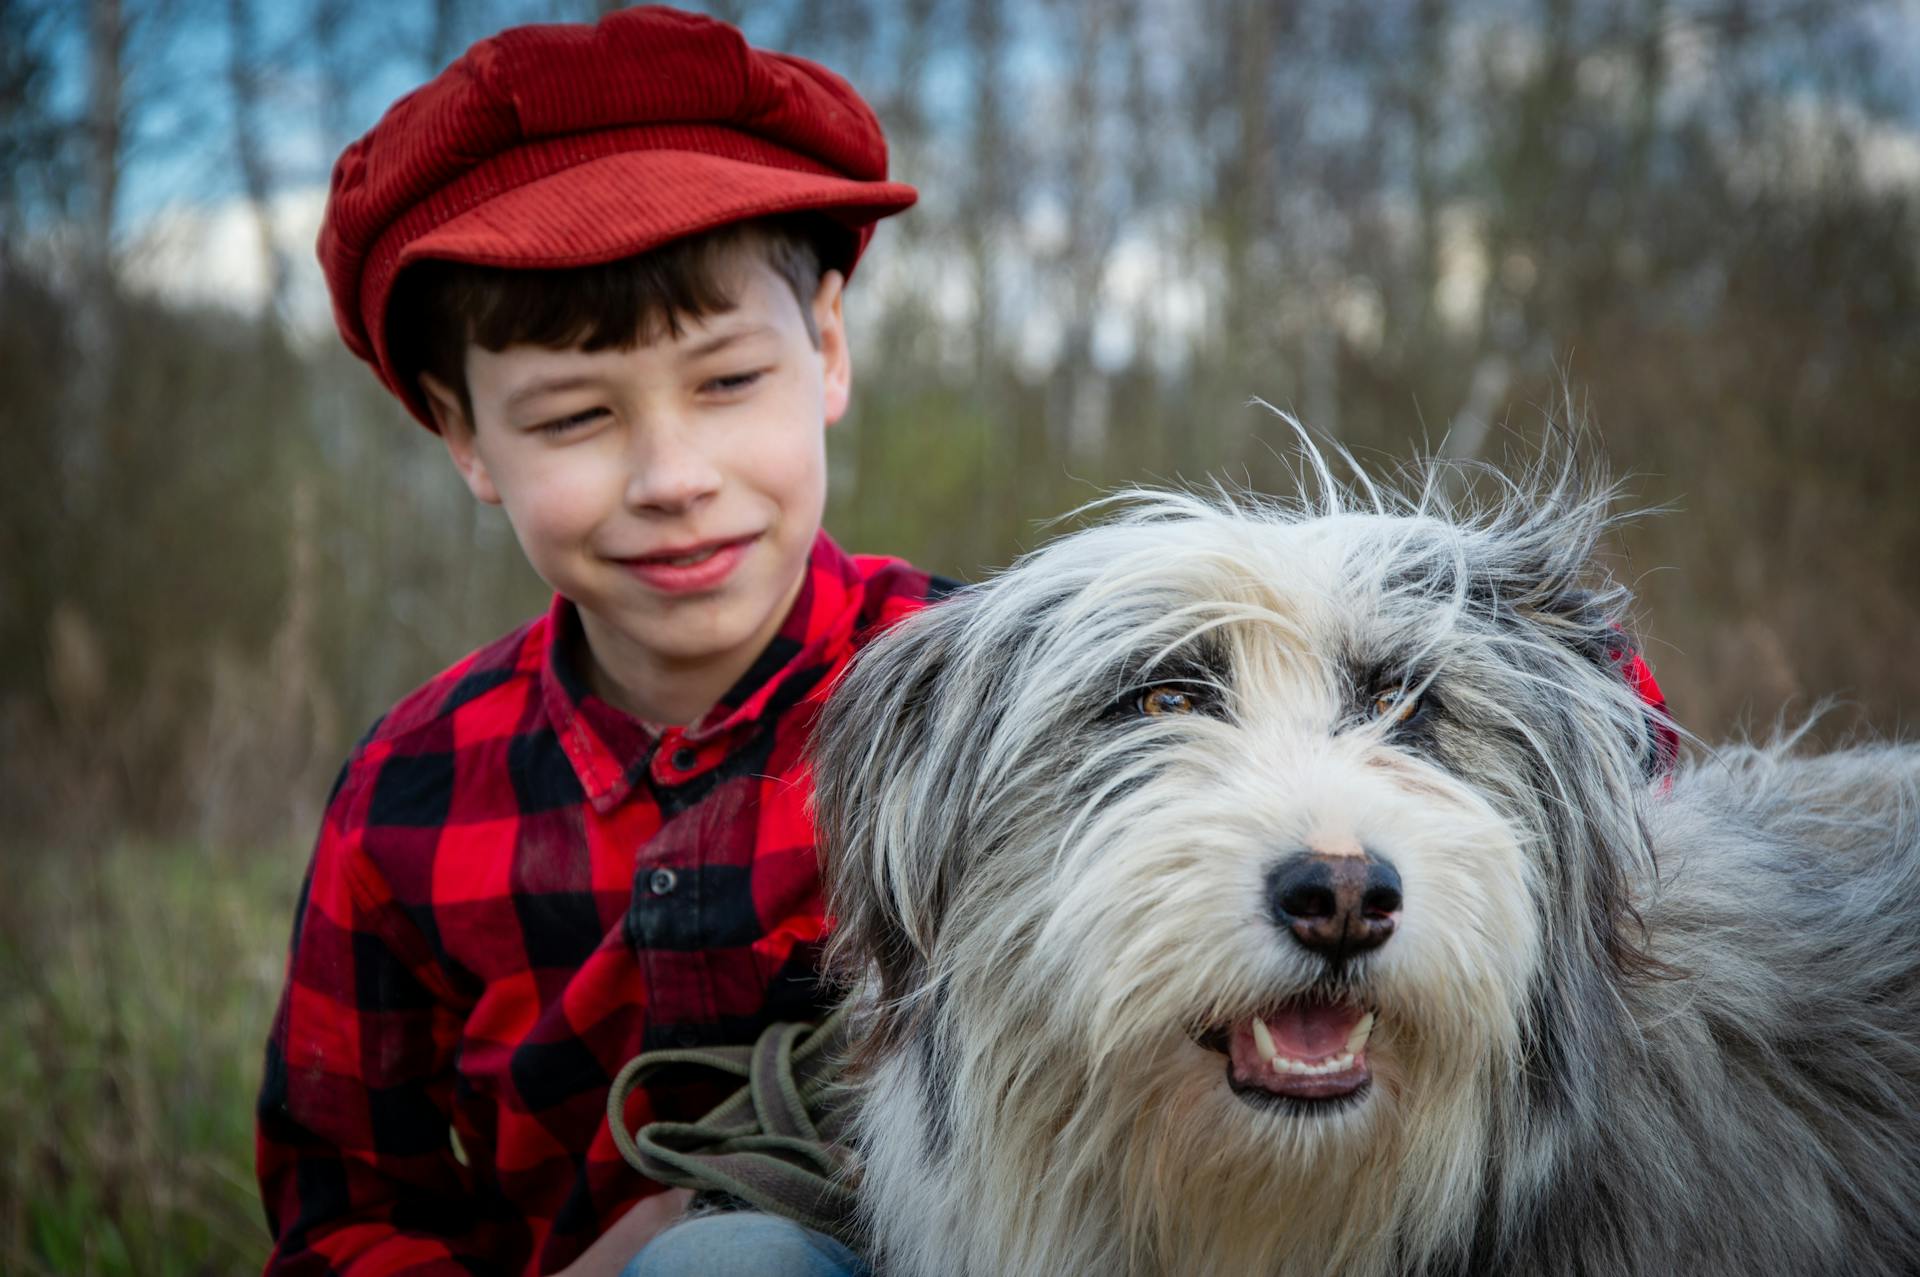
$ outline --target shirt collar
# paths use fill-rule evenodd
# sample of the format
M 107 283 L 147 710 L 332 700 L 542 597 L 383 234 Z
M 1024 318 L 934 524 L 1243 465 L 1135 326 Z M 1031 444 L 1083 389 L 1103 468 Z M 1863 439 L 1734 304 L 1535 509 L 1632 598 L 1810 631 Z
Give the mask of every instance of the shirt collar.
M 822 531 L 816 535 L 799 590 L 779 630 L 740 679 L 698 721 L 683 728 L 646 723 L 592 694 L 579 663 L 585 639 L 575 604 L 556 593 L 546 619 L 540 695 L 558 741 L 595 810 L 605 812 L 623 802 L 661 749 L 676 749 L 684 741 L 703 754 L 724 754 L 762 720 L 773 719 L 812 692 L 850 648 L 862 597 L 859 566 Z

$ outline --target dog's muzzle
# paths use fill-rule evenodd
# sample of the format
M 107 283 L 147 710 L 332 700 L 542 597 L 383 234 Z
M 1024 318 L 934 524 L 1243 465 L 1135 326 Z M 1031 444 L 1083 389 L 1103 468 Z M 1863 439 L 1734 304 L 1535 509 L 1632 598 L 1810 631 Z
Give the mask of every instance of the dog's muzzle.
M 1264 879 L 1268 917 L 1287 937 L 1325 964 L 1328 981 L 1322 986 L 1229 1023 L 1215 1025 L 1194 1035 L 1196 1043 L 1226 1056 L 1227 1081 L 1235 1094 L 1257 1107 L 1280 1107 L 1299 1115 L 1323 1112 L 1359 1101 L 1370 1088 L 1373 1074 L 1366 1053 L 1376 1021 L 1375 1011 L 1357 998 L 1346 981 L 1337 981 L 1355 958 L 1378 951 L 1395 934 L 1403 902 L 1400 876 L 1390 862 L 1369 853 L 1335 854 L 1309 850 L 1288 855 L 1273 865 Z

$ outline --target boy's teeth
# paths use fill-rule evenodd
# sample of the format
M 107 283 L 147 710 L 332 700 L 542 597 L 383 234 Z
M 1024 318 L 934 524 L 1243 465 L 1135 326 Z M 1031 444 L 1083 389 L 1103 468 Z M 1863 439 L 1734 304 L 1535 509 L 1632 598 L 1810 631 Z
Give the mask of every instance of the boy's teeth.
M 664 558 L 658 561 L 675 566 L 688 566 L 709 559 L 720 547 L 714 546 L 688 554 Z

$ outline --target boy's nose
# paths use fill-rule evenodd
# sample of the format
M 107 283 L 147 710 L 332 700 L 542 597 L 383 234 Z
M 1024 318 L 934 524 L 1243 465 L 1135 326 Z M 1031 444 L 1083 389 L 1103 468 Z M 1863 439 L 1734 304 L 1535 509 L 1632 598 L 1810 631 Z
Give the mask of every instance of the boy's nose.
M 678 513 L 685 511 L 719 490 L 722 475 L 712 460 L 688 439 L 685 432 L 676 426 L 667 425 L 660 428 L 640 431 L 631 452 L 627 499 L 631 508 Z

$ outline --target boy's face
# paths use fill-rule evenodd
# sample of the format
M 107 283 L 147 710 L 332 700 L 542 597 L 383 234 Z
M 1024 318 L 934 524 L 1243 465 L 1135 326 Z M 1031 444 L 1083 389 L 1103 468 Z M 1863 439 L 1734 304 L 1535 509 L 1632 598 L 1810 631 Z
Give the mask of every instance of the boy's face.
M 578 606 L 593 655 L 605 673 L 629 689 L 667 676 L 747 666 L 776 632 L 801 582 L 825 501 L 824 427 L 845 413 L 850 384 L 838 272 L 826 272 L 811 303 L 817 348 L 789 285 L 754 253 L 738 260 L 733 311 L 682 320 L 681 333 L 625 350 L 586 351 L 517 345 L 495 353 L 469 345 L 466 364 L 473 420 L 466 421 L 452 392 L 429 376 L 421 377 L 450 452 L 476 498 L 503 506 L 525 553 L 543 579 Z

